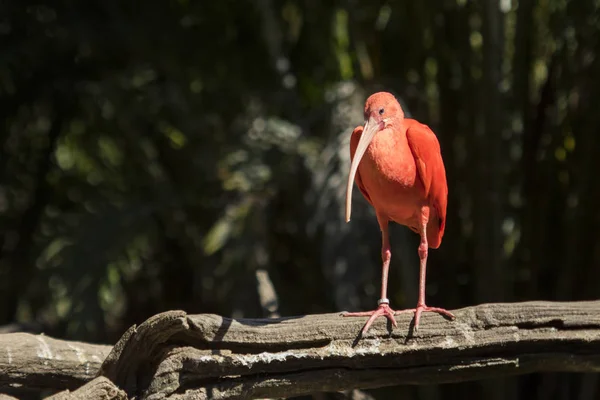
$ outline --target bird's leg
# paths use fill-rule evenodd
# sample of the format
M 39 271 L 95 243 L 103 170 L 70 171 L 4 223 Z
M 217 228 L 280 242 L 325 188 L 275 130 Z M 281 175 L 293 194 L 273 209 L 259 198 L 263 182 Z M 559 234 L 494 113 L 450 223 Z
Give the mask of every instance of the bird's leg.
M 389 307 L 389 300 L 387 297 L 387 288 L 389 268 L 391 260 L 391 250 L 389 240 L 388 219 L 378 215 L 377 217 L 382 233 L 382 269 L 381 292 L 381 296 L 378 302 L 378 307 L 376 310 L 364 312 L 347 312 L 343 313 L 343 316 L 348 317 L 355 317 L 368 316 L 370 317 L 365 324 L 362 330 L 362 336 L 366 333 L 374 320 L 381 316 L 387 317 L 395 328 L 397 325 L 394 316 L 395 311 Z
M 422 312 L 435 312 L 443 315 L 451 319 L 455 318 L 452 313 L 442 308 L 432 307 L 427 306 L 425 301 L 426 279 L 426 268 L 428 253 L 428 244 L 426 230 L 429 217 L 429 207 L 423 207 L 420 214 L 420 222 L 419 231 L 421 239 L 418 251 L 420 262 L 419 285 L 419 295 L 417 305 L 415 309 L 410 309 L 398 311 L 395 313 L 398 314 L 408 312 L 414 312 L 414 330 L 417 331 Z

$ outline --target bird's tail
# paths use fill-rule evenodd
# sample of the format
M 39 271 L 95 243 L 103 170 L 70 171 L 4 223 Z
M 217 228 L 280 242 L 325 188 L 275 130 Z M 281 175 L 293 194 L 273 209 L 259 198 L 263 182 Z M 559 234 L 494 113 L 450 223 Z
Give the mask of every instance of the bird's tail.
M 442 239 L 444 234 L 445 226 L 445 219 L 438 217 L 433 219 L 432 219 L 428 225 L 427 230 L 427 235 L 428 247 L 436 249 L 441 245 Z

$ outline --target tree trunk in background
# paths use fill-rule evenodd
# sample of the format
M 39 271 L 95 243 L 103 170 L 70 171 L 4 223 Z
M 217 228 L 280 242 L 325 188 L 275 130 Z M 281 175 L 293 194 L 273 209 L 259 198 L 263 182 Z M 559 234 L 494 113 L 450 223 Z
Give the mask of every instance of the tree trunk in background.
M 518 147 L 530 141 L 524 139 L 537 135 L 532 132 L 532 106 L 530 98 L 531 86 L 531 73 L 533 58 L 532 50 L 534 26 L 533 13 L 535 1 L 520 1 L 517 11 L 516 22 L 516 30 L 514 44 L 514 55 L 512 69 L 512 98 L 511 105 L 514 113 L 514 117 L 519 119 L 521 123 L 521 131 L 512 131 L 511 142 Z M 526 204 L 521 205 L 520 209 L 516 210 L 514 214 L 519 217 L 520 224 L 515 227 L 521 230 L 516 256 L 512 259 L 517 262 L 515 273 L 518 274 L 522 269 L 523 273 L 529 273 L 528 294 L 536 297 L 537 289 L 537 265 L 532 264 L 530 242 L 529 240 L 533 227 L 530 221 L 532 213 L 526 199 Z M 533 185 L 532 175 L 535 170 L 535 157 L 530 159 L 525 157 L 526 152 L 523 148 L 521 155 L 523 168 L 514 170 L 512 182 L 520 185 L 521 198 L 527 199 L 530 197 L 525 193 Z M 520 298 L 521 291 L 515 289 L 515 297 Z
M 499 1 L 483 1 L 483 20 L 482 24 L 483 46 L 483 82 L 481 96 L 481 102 L 483 109 L 483 132 L 475 131 L 479 164 L 471 166 L 478 177 L 477 182 L 480 186 L 475 195 L 474 208 L 475 257 L 474 261 L 476 281 L 476 299 L 481 302 L 502 301 L 509 297 L 506 288 L 508 270 L 504 268 L 502 225 L 504 213 L 506 186 L 504 142 L 502 138 L 505 118 L 503 97 L 500 91 L 504 42 L 504 17 L 499 8 Z
M 441 289 L 444 302 L 443 306 L 451 308 L 464 302 L 459 276 L 465 276 L 464 266 L 467 260 L 465 241 L 461 239 L 465 228 L 463 224 L 465 218 L 461 218 L 461 211 L 468 206 L 461 201 L 465 196 L 464 176 L 468 173 L 465 167 L 465 151 L 462 145 L 466 137 L 467 124 L 464 117 L 470 104 L 463 94 L 470 88 L 468 79 L 461 70 L 461 65 L 471 65 L 471 50 L 469 44 L 468 13 L 465 8 L 459 8 L 455 1 L 444 1 L 442 24 L 437 25 L 434 30 L 435 40 L 434 48 L 438 62 L 438 78 L 440 110 L 440 123 L 436 133 L 438 137 L 446 170 L 448 186 L 448 204 L 446 229 L 442 246 L 439 251 L 443 259 L 441 262 L 440 281 L 446 283 Z M 447 42 L 457 43 L 453 51 L 447 46 Z
M 39 225 L 44 209 L 48 205 L 51 189 L 47 180 L 48 173 L 51 169 L 55 149 L 62 131 L 65 120 L 65 105 L 61 103 L 62 99 L 57 96 L 49 106 L 52 110 L 51 114 L 52 121 L 47 134 L 47 146 L 38 156 L 38 160 L 35 171 L 33 189 L 29 199 L 29 205 L 20 218 L 18 229 L 14 232 L 4 232 L 4 234 L 11 234 L 15 239 L 13 244 L 0 249 L 0 271 L 5 270 L 6 275 L 0 283 L 0 324 L 10 323 L 16 320 L 16 315 L 20 297 L 27 292 L 31 278 L 35 272 L 35 261 L 31 254 L 34 241 L 34 234 Z

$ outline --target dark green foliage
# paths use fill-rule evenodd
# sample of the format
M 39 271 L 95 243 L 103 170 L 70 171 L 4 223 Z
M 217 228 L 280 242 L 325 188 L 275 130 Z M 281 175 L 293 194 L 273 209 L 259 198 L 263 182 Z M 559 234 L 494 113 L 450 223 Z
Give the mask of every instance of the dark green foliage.
M 49 335 L 113 343 L 127 327 L 168 308 L 249 317 L 262 316 L 254 271 L 267 268 L 276 288 L 282 315 L 372 308 L 378 298 L 380 237 L 373 212 L 357 192 L 352 224 L 344 224 L 342 210 L 349 159 L 348 140 L 352 128 L 362 122 L 362 103 L 375 90 L 394 91 L 410 115 L 430 125 L 439 136 L 448 175 L 449 199 L 447 231 L 441 248 L 429 254 L 428 303 L 451 308 L 491 301 L 598 299 L 600 254 L 600 190 L 595 177 L 600 168 L 600 114 L 596 112 L 600 87 L 599 5 L 593 0 L 500 1 L 450 0 L 426 1 L 189 1 L 135 2 L 58 0 L 34 3 L 11 1 L 1 4 L 0 22 L 0 323 L 38 321 Z M 398 388 L 392 396 L 407 398 L 490 398 L 591 399 L 599 387 L 586 376 L 534 377 L 440 388 Z M 417 301 L 417 236 L 404 227 L 392 227 L 393 258 L 389 289 L 393 307 L 410 307 Z M 564 389 L 546 392 L 540 388 L 550 382 Z

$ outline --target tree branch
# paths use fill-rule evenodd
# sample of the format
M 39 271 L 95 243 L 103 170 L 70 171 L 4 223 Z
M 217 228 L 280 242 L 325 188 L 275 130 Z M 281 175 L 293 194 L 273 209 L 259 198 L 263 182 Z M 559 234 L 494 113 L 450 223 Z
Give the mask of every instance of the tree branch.
M 43 335 L 34 335 L 26 333 L 10 333 L 8 334 L 0 334 L 0 393 L 8 392 L 14 395 L 23 391 L 41 391 L 47 389 L 59 390 L 68 389 L 76 389 L 95 377 L 102 363 L 111 350 L 111 346 L 89 344 L 80 342 L 59 340 Z
M 188 315 L 182 311 L 172 311 L 154 316 L 139 326 L 130 328 L 108 355 L 99 372 L 128 394 L 139 399 L 212 399 L 286 397 L 318 392 L 380 387 L 401 384 L 422 384 L 456 382 L 541 371 L 600 372 L 600 301 L 570 303 L 535 302 L 504 304 L 485 304 L 455 311 L 456 321 L 448 321 L 435 314 L 424 314 L 418 333 L 411 332 L 411 315 L 399 315 L 397 328 L 391 332 L 383 319 L 377 321 L 366 337 L 356 339 L 364 320 L 359 318 L 344 318 L 336 314 L 313 315 L 273 319 L 230 319 L 210 314 Z M 0 335 L 0 389 L 18 379 L 24 385 L 60 389 L 67 383 L 72 386 L 87 379 L 99 364 L 89 364 L 88 374 L 82 373 L 82 365 L 70 343 L 46 338 L 47 353 L 38 336 L 18 334 Z M 105 354 L 107 347 L 77 343 L 85 360 Z M 7 345 L 14 346 L 13 361 L 7 365 L 4 351 Z M 60 377 L 51 381 L 40 379 L 44 372 Z M 27 338 L 29 348 L 17 349 L 17 343 L 24 343 Z M 27 362 L 19 357 L 26 353 L 32 354 Z M 69 381 L 67 370 L 74 374 Z M 19 335 L 21 340 L 9 340 Z

